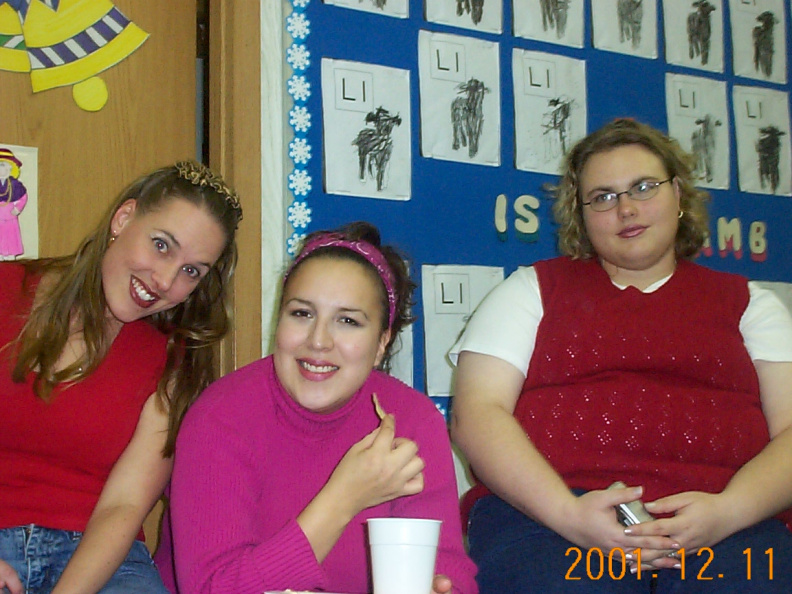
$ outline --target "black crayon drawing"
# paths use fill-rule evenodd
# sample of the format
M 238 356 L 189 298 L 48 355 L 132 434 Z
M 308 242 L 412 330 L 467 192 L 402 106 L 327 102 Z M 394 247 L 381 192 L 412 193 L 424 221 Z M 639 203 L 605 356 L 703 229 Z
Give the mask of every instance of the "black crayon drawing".
M 569 6 L 570 0 L 540 0 L 542 17 L 542 24 L 544 31 L 555 28 L 557 36 L 560 39 L 565 33 L 568 16 Z
M 754 67 L 756 71 L 760 72 L 768 77 L 772 76 L 774 49 L 774 27 L 779 22 L 775 16 L 771 11 L 765 11 L 755 18 L 760 23 L 754 27 L 752 32 L 754 56 Z
M 381 106 L 375 110 L 368 113 L 365 118 L 365 123 L 367 127 L 360 130 L 352 144 L 357 146 L 359 165 L 359 180 L 364 181 L 366 177 L 366 171 L 371 178 L 376 180 L 377 190 L 382 190 L 384 186 L 385 175 L 393 148 L 393 142 L 391 135 L 394 127 L 401 125 L 402 121 L 400 115 L 393 115 L 386 109 Z
M 786 134 L 773 125 L 759 128 L 759 137 L 755 144 L 758 157 L 758 163 L 760 184 L 763 190 L 768 182 L 774 194 L 779 184 L 779 166 L 781 146 L 780 137 Z
M 722 125 L 721 121 L 716 119 L 710 114 L 706 114 L 695 121 L 696 127 L 691 136 L 692 151 L 697 160 L 696 167 L 694 173 L 699 179 L 703 179 L 708 182 L 712 182 L 714 178 L 714 167 L 716 151 L 716 128 Z
M 688 15 L 687 24 L 687 33 L 689 49 L 689 56 L 691 60 L 700 56 L 702 65 L 707 65 L 709 58 L 711 35 L 711 13 L 717 9 L 707 0 L 697 0 L 692 3 L 692 6 L 695 10 Z
M 456 0 L 456 14 L 460 16 L 466 13 L 471 15 L 471 19 L 474 24 L 478 24 L 481 22 L 483 14 L 484 0 Z
M 566 154 L 571 125 L 571 111 L 574 101 L 573 99 L 561 96 L 549 99 L 547 103 L 548 110 L 543 113 L 542 120 L 543 135 L 547 137 L 549 141 L 547 145 L 548 160 L 553 157 Z
M 387 0 L 371 0 L 372 3 L 376 8 L 383 9 L 387 3 Z M 359 0 L 360 3 L 364 0 Z
M 643 14 L 643 0 L 618 0 L 617 5 L 617 12 L 620 42 L 624 43 L 626 41 L 631 41 L 633 49 L 640 46 Z
M 479 141 L 483 126 L 483 103 L 484 95 L 490 90 L 480 81 L 475 78 L 470 78 L 467 82 L 461 83 L 456 87 L 459 96 L 453 100 L 450 110 L 453 132 L 453 138 L 452 149 L 457 150 L 462 146 L 468 146 L 468 156 L 473 157 L 478 153 Z

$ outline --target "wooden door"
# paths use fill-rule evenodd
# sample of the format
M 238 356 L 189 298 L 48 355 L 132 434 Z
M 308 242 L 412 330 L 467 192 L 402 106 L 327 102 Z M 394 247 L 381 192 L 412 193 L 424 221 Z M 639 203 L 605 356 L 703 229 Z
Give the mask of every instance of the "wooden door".
M 126 184 L 148 171 L 181 159 L 195 157 L 196 135 L 196 0 L 116 0 L 114 4 L 128 19 L 149 34 L 148 39 L 133 53 L 99 75 L 107 85 L 109 97 L 104 108 L 96 112 L 84 111 L 75 103 L 70 86 L 33 93 L 30 74 L 0 71 L 1 105 L 0 147 L 3 143 L 38 147 L 38 186 L 39 255 L 44 256 L 61 255 L 73 251 L 79 241 L 98 221 L 107 206 Z

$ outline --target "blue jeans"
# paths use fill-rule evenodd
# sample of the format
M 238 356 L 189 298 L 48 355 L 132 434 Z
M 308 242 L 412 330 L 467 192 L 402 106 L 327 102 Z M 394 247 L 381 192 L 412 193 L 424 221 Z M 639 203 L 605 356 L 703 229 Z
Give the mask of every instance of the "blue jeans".
M 792 590 L 792 535 L 779 520 L 770 519 L 735 534 L 699 555 L 686 555 L 684 579 L 681 571 L 676 569 L 642 571 L 640 580 L 623 566 L 621 554 L 617 551 L 582 550 L 541 524 L 532 520 L 496 496 L 490 495 L 479 500 L 472 509 L 468 529 L 470 556 L 480 569 L 477 578 L 481 594 L 553 593 L 558 592 L 672 594 L 710 592 L 724 593 L 789 594 Z
M 16 570 L 26 590 L 26 594 L 49 594 L 54 587 L 80 541 L 83 533 L 51 529 L 33 525 L 19 527 L 0 529 L 0 558 Z M 144 543 L 135 541 L 126 559 L 105 586 L 101 589 L 99 594 L 136 594 L 144 592 L 148 594 L 168 594 Z M 3 589 L 2 594 L 8 591 Z

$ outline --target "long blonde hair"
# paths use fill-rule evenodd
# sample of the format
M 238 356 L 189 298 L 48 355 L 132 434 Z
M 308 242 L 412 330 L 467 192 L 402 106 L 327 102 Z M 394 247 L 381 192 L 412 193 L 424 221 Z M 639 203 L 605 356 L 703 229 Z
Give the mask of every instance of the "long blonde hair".
M 230 323 L 229 287 L 237 259 L 235 232 L 242 215 L 236 194 L 217 176 L 200 164 L 188 162 L 160 169 L 135 181 L 118 196 L 92 233 L 85 238 L 75 253 L 64 257 L 24 261 L 29 277 L 41 278 L 45 274 L 55 280 L 41 291 L 16 342 L 17 358 L 12 373 L 14 382 L 23 382 L 30 370 L 36 373 L 33 385 L 35 393 L 44 400 L 49 399 L 55 386 L 63 382 L 78 382 L 96 369 L 109 349 L 106 321 L 107 305 L 102 284 L 101 265 L 111 239 L 111 221 L 118 208 L 129 199 L 136 200 L 136 212 L 142 214 L 162 208 L 169 200 L 184 199 L 208 212 L 223 228 L 227 242 L 216 263 L 184 302 L 170 309 L 153 314 L 145 319 L 168 337 L 166 366 L 157 388 L 160 406 L 169 413 L 169 436 L 162 455 L 169 456 L 173 453 L 176 434 L 186 411 L 199 394 L 216 376 L 213 347 L 227 333 Z M 72 325 L 76 320 L 80 324 L 86 347 L 85 355 L 65 368 L 56 372 L 55 367 L 73 330 Z

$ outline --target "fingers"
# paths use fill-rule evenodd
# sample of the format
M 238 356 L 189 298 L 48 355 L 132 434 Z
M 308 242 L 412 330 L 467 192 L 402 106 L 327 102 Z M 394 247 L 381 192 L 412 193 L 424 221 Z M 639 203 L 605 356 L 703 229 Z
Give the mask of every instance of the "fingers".
M 676 494 L 658 499 L 654 501 L 645 503 L 645 507 L 653 514 L 671 514 L 676 512 L 683 507 L 689 504 L 689 499 L 684 492 L 681 494 Z
M 4 561 L 0 560 L 0 590 L 1 592 L 4 586 L 11 594 L 23 594 L 24 590 L 21 581 L 18 576 L 16 571 Z
M 351 449 L 364 450 L 375 446 L 384 449 L 390 449 L 390 444 L 394 442 L 395 426 L 395 421 L 393 415 L 386 414 L 382 419 L 379 425 L 356 444 Z
M 389 445 L 393 442 L 395 435 L 395 420 L 393 415 L 389 414 L 385 414 L 380 423 L 377 429 L 375 429 L 376 437 L 376 441 L 381 444 L 386 443 Z
M 630 503 L 639 499 L 640 499 L 643 493 L 643 488 L 640 486 L 634 486 L 630 487 L 619 488 L 615 487 L 611 488 L 601 492 L 607 496 L 611 506 L 616 506 L 623 503 Z
M 422 472 L 420 472 L 408 480 L 404 485 L 402 491 L 401 496 L 414 495 L 422 492 L 424 488 L 424 476 Z
M 357 444 L 361 448 L 360 455 L 369 460 L 371 480 L 381 485 L 378 498 L 391 499 L 398 497 L 420 493 L 424 488 L 424 480 L 423 471 L 426 464 L 418 454 L 418 446 L 414 441 L 401 437 L 395 437 L 395 423 L 393 415 L 385 414 L 377 428 Z
M 403 440 L 393 448 L 392 455 L 397 464 L 403 464 L 401 467 L 400 475 L 405 481 L 402 491 L 402 495 L 407 495 L 420 493 L 424 487 L 424 478 L 423 471 L 425 467 L 425 463 L 423 459 L 417 455 L 418 451 L 417 444 L 409 440 Z
M 680 543 L 675 539 L 669 536 L 670 533 L 667 524 L 667 520 L 660 519 L 631 526 L 624 529 L 625 534 L 629 535 L 631 540 L 634 544 L 634 548 L 641 548 L 645 550 L 651 550 L 662 551 L 662 555 L 680 549 Z
M 452 584 L 451 580 L 446 576 L 441 574 L 437 574 L 434 578 L 432 586 L 432 594 L 446 594 L 452 592 Z

